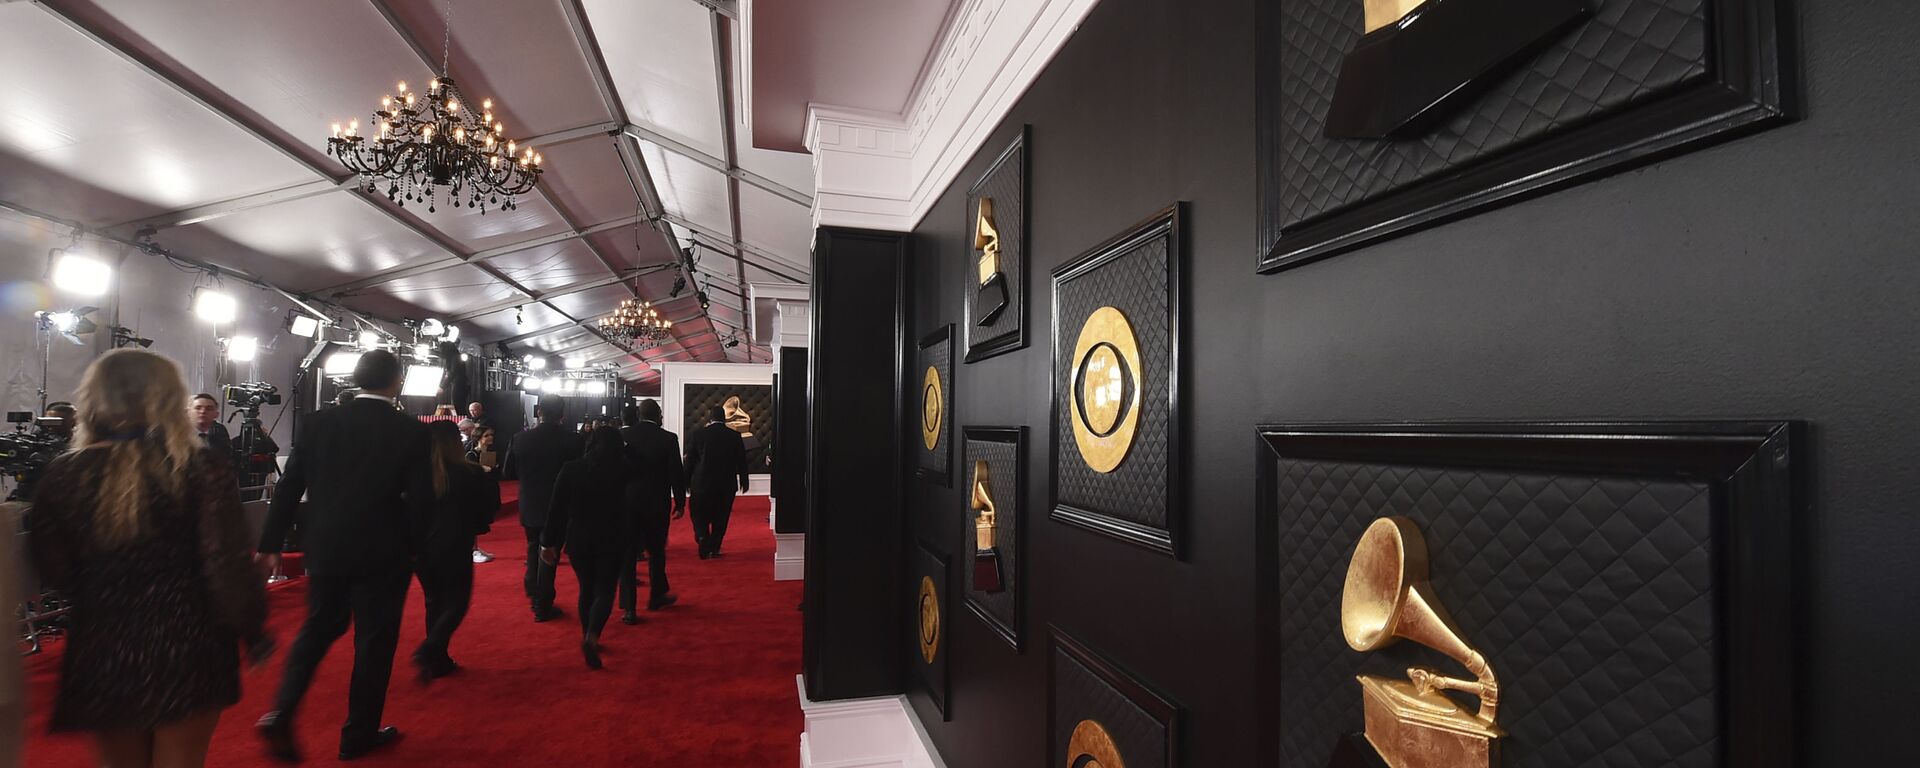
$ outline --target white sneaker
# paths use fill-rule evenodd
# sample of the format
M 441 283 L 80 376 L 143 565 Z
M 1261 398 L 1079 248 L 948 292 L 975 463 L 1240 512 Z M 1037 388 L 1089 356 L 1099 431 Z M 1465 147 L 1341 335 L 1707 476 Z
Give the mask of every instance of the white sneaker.
M 472 553 L 472 561 L 475 563 L 485 563 L 490 562 L 495 558 L 492 554 L 476 547 Z

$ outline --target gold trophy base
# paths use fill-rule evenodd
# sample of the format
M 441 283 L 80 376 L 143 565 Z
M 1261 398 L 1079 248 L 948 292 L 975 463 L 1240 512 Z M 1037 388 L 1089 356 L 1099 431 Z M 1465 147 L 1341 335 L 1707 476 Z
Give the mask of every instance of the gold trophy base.
M 1491 768 L 1497 757 L 1497 740 L 1502 731 L 1475 718 L 1438 691 L 1420 691 L 1409 681 L 1370 676 L 1358 676 L 1364 695 L 1365 738 L 1390 768 Z

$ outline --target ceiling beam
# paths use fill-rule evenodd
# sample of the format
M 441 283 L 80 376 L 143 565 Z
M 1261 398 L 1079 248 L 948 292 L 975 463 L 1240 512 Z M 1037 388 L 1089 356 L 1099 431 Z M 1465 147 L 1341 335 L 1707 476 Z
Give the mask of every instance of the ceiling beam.
M 687 229 L 694 233 L 718 241 L 721 245 L 707 244 L 713 249 L 737 259 L 744 259 L 749 255 L 757 256 L 766 261 L 783 268 L 806 272 L 806 267 L 790 262 L 774 253 L 740 240 L 729 238 L 728 234 L 691 221 L 673 214 L 662 214 L 659 219 Z M 800 283 L 808 283 L 806 279 L 794 276 L 765 263 L 753 262 L 755 266 L 785 279 Z
M 812 196 L 740 167 L 735 163 L 714 156 L 650 128 L 627 122 L 621 131 L 633 138 L 656 144 L 666 150 L 695 161 L 704 166 L 725 174 L 730 178 L 748 183 L 765 191 L 810 209 L 812 205 Z M 729 138 L 727 142 L 727 152 L 731 157 L 733 143 Z M 726 91 L 729 87 L 723 84 L 721 90 Z
M 585 227 L 547 235 L 475 252 L 469 255 L 421 262 L 393 269 L 350 282 L 322 289 L 321 293 L 329 295 L 347 295 L 397 279 L 485 261 L 539 247 L 581 238 L 645 221 L 645 216 L 632 215 Z
M 630 278 L 674 268 L 673 264 L 657 264 L 626 270 L 625 274 L 562 286 L 554 289 L 539 292 L 531 299 L 543 301 L 566 296 L 594 289 L 618 284 Z M 442 318 L 444 322 L 462 322 L 498 312 L 526 303 L 521 300 L 509 300 L 478 308 L 449 317 Z
M 115 224 L 111 228 L 134 232 L 146 230 L 159 230 L 201 223 L 279 203 L 296 201 L 340 190 L 350 189 L 359 183 L 356 177 L 338 181 L 322 179 L 175 210 L 144 218 Z
M 532 136 L 519 141 L 521 146 L 542 147 L 550 147 L 596 136 L 609 136 L 618 133 L 622 127 L 620 123 L 609 121 Z
M 725 159 L 730 171 L 738 167 L 735 143 L 732 89 L 732 66 L 728 55 L 727 19 L 716 10 L 710 13 L 711 41 L 718 81 L 719 106 L 722 122 Z M 727 182 L 732 242 L 741 242 L 741 231 L 740 179 L 729 172 Z M 746 259 L 743 251 L 735 260 L 735 275 L 744 314 L 748 291 L 745 273 Z M 751 347 L 746 354 L 751 358 Z

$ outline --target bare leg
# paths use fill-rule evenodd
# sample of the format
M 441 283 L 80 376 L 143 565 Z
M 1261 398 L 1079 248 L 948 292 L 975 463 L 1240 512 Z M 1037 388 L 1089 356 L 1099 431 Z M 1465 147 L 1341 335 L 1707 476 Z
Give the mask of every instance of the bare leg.
M 98 733 L 93 737 L 103 768 L 147 768 L 152 765 L 153 732 L 125 730 Z
M 159 727 L 153 732 L 152 768 L 201 768 L 205 764 L 212 735 L 222 712 L 217 709 Z

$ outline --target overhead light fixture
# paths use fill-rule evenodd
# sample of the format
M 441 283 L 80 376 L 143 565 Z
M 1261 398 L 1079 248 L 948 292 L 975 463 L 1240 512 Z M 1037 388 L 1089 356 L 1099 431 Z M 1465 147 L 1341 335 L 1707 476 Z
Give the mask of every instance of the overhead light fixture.
M 64 333 L 72 333 L 76 328 L 80 318 L 72 311 L 63 311 L 49 314 L 47 318 L 49 324 L 54 330 Z
M 522 377 L 518 385 L 523 389 L 529 391 L 540 391 L 544 383 L 541 379 L 534 377 Z
M 416 344 L 413 348 L 413 353 L 415 358 L 423 362 L 429 360 L 432 356 L 430 345 L 424 344 Z
M 537 371 L 546 369 L 547 365 L 547 360 L 543 357 L 529 355 L 525 360 L 527 367 L 531 370 Z
M 607 394 L 608 386 L 606 382 L 601 380 L 594 380 L 586 383 L 585 390 L 589 395 L 599 396 Z
M 340 351 L 334 353 L 326 358 L 323 364 L 323 373 L 332 376 L 347 376 L 353 373 L 363 353 L 356 351 Z
M 216 289 L 203 287 L 197 290 L 193 304 L 194 315 L 202 320 L 217 325 L 232 323 L 237 316 L 238 308 L 237 301 L 230 295 Z
M 561 382 L 561 391 L 568 393 L 572 393 L 577 391 L 579 387 L 579 382 L 569 379 Z
M 613 312 L 597 321 L 603 335 L 630 345 L 638 342 L 650 347 L 670 335 L 672 323 L 661 316 L 649 301 L 629 298 L 621 302 Z
M 442 321 L 433 318 L 429 318 L 421 322 L 419 329 L 420 335 L 428 337 L 440 337 L 446 333 L 446 327 Z
M 63 250 L 58 250 L 52 268 L 50 278 L 55 288 L 64 292 L 86 297 L 94 297 L 104 295 L 110 287 L 112 268 L 103 262 Z
M 540 179 L 542 156 L 531 147 L 522 148 L 506 137 L 503 124 L 495 117 L 493 100 L 485 99 L 477 107 L 463 98 L 453 80 L 444 75 L 450 71 L 443 51 L 442 75 L 429 81 L 426 93 L 410 92 L 405 81 L 398 83 L 395 93 L 382 97 L 380 108 L 372 113 L 367 136 L 360 135 L 358 121 L 333 125 L 326 151 L 359 176 L 362 188 L 370 194 L 382 193 L 403 208 L 406 202 L 425 202 L 431 214 L 445 185 L 449 202 L 474 208 L 516 209 L 516 196 L 533 190 Z M 446 21 L 449 37 L 453 18 L 449 5 Z
M 251 336 L 237 336 L 226 339 L 226 353 L 227 359 L 233 362 L 252 362 L 257 358 L 258 348 L 258 338 Z
M 435 366 L 415 365 L 407 369 L 402 386 L 401 395 L 423 397 L 437 396 L 444 374 L 444 369 Z
M 516 327 L 523 326 L 525 321 L 524 318 L 524 310 L 523 306 L 514 306 L 515 316 L 515 321 Z
M 321 324 L 319 320 L 309 315 L 303 314 L 297 314 L 290 319 L 289 330 L 294 335 L 306 338 L 313 338 L 318 335 Z
M 466 353 L 462 353 L 460 356 L 460 361 L 465 363 L 470 361 L 470 356 Z
M 372 349 L 378 347 L 381 342 L 381 335 L 375 331 L 369 330 L 363 330 L 358 335 L 358 345 L 364 349 Z
M 445 343 L 456 343 L 460 337 L 460 331 L 459 327 L 452 325 L 446 325 L 442 341 Z

